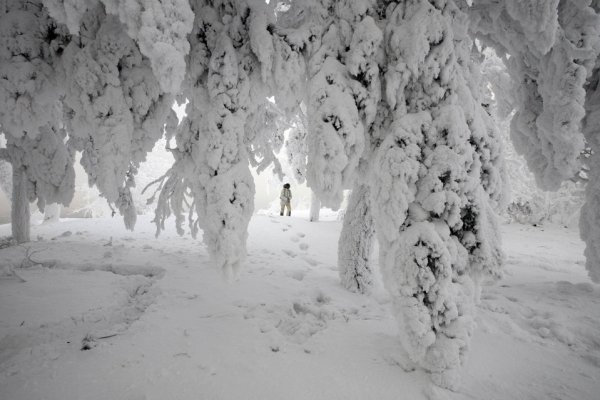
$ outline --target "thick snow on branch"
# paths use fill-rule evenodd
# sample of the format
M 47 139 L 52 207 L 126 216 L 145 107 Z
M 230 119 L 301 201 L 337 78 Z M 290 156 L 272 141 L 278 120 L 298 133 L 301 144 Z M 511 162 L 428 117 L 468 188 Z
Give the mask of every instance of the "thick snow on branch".
M 191 198 L 188 220 L 192 234 L 202 228 L 204 241 L 214 264 L 228 276 L 236 276 L 246 255 L 247 226 L 253 211 L 254 185 L 249 168 L 249 149 L 255 161 L 263 168 L 273 160 L 272 153 L 282 145 L 281 134 L 268 132 L 268 128 L 277 125 L 278 113 L 275 109 L 269 110 L 266 105 L 271 82 L 267 79 L 276 64 L 273 43 L 269 29 L 270 19 L 268 5 L 255 1 L 197 1 L 192 3 L 195 17 L 184 95 L 190 100 L 186 108 L 186 117 L 177 130 L 176 139 L 177 147 L 172 150 L 176 161 L 166 177 L 160 193 L 156 221 L 160 230 L 164 220 L 171 212 L 175 214 L 179 232 L 183 233 L 182 225 L 186 199 Z
M 66 67 L 69 78 L 65 103 L 69 109 L 67 113 L 69 126 L 72 137 L 71 144 L 82 153 L 81 162 L 88 175 L 90 185 L 96 185 L 101 193 L 110 203 L 114 203 L 125 218 L 126 227 L 132 228 L 135 223 L 135 211 L 130 189 L 135 185 L 134 176 L 140 163 L 162 135 L 165 121 L 171 111 L 172 97 L 164 94 L 149 65 L 149 60 L 142 55 L 133 40 L 127 35 L 122 24 L 113 16 L 106 16 L 98 8 L 87 13 L 90 19 L 100 18 L 100 25 L 86 24 L 85 42 L 73 43 L 66 49 Z
M 278 109 L 276 105 L 270 102 L 266 102 L 263 106 L 254 111 L 248 118 L 245 129 L 246 133 L 246 141 L 250 164 L 256 171 L 259 174 L 267 169 L 268 167 L 273 166 L 273 173 L 278 175 L 283 180 L 283 174 L 281 164 L 277 158 L 276 153 L 279 153 L 283 146 L 284 142 L 284 132 L 289 126 L 282 111 Z
M 600 19 L 596 11 L 586 1 L 562 0 L 523 2 L 516 0 L 502 2 L 479 0 L 471 10 L 471 29 L 487 44 L 492 46 L 501 55 L 510 54 L 507 64 L 508 70 L 515 84 L 514 89 L 517 93 L 516 107 L 517 111 L 512 123 L 512 137 L 517 151 L 524 155 L 540 186 L 548 190 L 556 190 L 562 181 L 573 178 L 581 168 L 580 156 L 585 146 L 580 124 L 584 116 L 585 91 L 584 86 L 591 73 L 600 50 Z
M 192 30 L 193 15 L 188 0 L 42 0 L 54 19 L 67 26 L 72 34 L 81 34 L 80 29 L 81 22 L 88 11 L 97 8 L 99 3 L 103 4 L 106 13 L 117 16 L 126 28 L 127 33 L 137 44 L 142 54 L 149 59 L 154 74 L 158 80 L 162 91 L 169 93 L 174 93 L 178 91 L 185 74 L 185 58 L 189 51 L 187 36 Z
M 5 134 L 20 137 L 26 134 L 33 138 L 38 135 L 40 127 L 60 121 L 63 113 L 57 102 L 62 95 L 62 75 L 59 71 L 59 58 L 68 40 L 66 29 L 59 25 L 49 17 L 40 1 L 6 0 L 0 10 L 0 124 Z
M 341 204 L 343 190 L 351 188 L 356 175 L 356 170 L 365 147 L 365 127 L 362 116 L 370 123 L 374 118 L 378 94 L 377 65 L 372 59 L 382 37 L 373 21 L 366 16 L 368 2 L 339 2 L 328 8 L 326 4 L 310 3 L 298 5 L 305 12 L 299 12 L 293 8 L 284 17 L 295 29 L 284 30 L 286 41 L 303 54 L 308 61 L 307 107 L 308 127 L 307 143 L 308 147 L 307 183 L 325 205 L 336 208 Z M 352 27 L 358 23 L 358 27 L 354 32 Z
M 288 131 L 285 146 L 286 157 L 292 171 L 293 176 L 297 183 L 301 184 L 305 182 L 306 178 L 308 149 L 306 141 L 307 133 L 306 122 L 306 118 L 304 114 L 300 112 L 294 122 L 293 126 Z
M 43 211 L 46 204 L 57 203 L 68 206 L 73 198 L 75 185 L 74 156 L 73 152 L 66 147 L 66 131 L 59 129 L 55 129 L 44 125 L 36 137 L 32 138 L 26 135 L 19 138 L 7 136 L 7 148 L 13 170 L 21 169 L 26 177 L 26 188 L 27 198 L 29 202 L 37 201 L 38 208 Z
M 7 147 L 2 152 L 11 165 L 13 178 L 11 194 L 12 204 L 11 219 L 13 235 L 18 242 L 29 242 L 29 202 L 36 201 L 42 211 L 46 203 L 70 204 L 74 191 L 73 153 L 65 146 L 66 133 L 62 127 L 63 110 L 60 101 L 64 94 L 64 73 L 61 67 L 61 60 L 65 47 L 70 39 L 66 29 L 51 19 L 40 1 L 23 1 L 7 0 L 0 5 L 0 126 L 6 137 Z
M 384 284 L 392 296 L 396 315 L 400 323 L 401 342 L 413 360 L 429 371 L 437 384 L 456 388 L 458 371 L 468 347 L 473 327 L 474 302 L 478 299 L 479 283 L 484 277 L 497 276 L 502 259 L 495 218 L 489 202 L 500 200 L 505 190 L 502 176 L 501 147 L 493 124 L 481 103 L 481 83 L 474 73 L 479 59 L 471 55 L 472 42 L 466 35 L 467 19 L 453 1 L 431 3 L 425 2 L 409 2 L 388 9 L 384 43 L 388 64 L 385 74 L 385 99 L 390 110 L 377 118 L 392 119 L 387 123 L 380 121 L 375 126 L 389 127 L 390 135 L 384 136 L 372 167 L 373 209 L 380 246 L 380 263 Z

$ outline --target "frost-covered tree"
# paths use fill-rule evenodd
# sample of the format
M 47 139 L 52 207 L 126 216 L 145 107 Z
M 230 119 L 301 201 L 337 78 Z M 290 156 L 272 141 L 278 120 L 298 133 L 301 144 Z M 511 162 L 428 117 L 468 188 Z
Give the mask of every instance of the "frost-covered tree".
M 307 134 L 306 121 L 306 117 L 301 110 L 292 120 L 290 128 L 287 132 L 287 136 L 285 142 L 285 154 L 288 165 L 289 164 L 293 177 L 298 184 L 302 184 L 306 181 L 307 161 L 307 157 L 308 151 L 306 139 Z
M 342 59 L 346 48 L 352 39 L 352 33 L 347 22 L 339 16 L 352 7 L 343 2 L 309 0 L 305 2 L 293 2 L 291 10 L 282 17 L 283 33 L 293 49 L 298 49 L 307 61 L 307 78 L 306 91 L 307 113 L 307 145 L 308 151 L 307 184 L 317 195 L 324 205 L 337 208 L 343 199 L 343 189 L 351 187 L 355 169 L 364 148 L 364 139 L 363 128 L 355 101 L 349 75 Z M 349 2 L 359 7 L 359 2 Z
M 563 182 L 559 190 L 555 192 L 542 190 L 536 184 L 534 175 L 530 172 L 523 157 L 516 152 L 510 138 L 510 123 L 515 107 L 515 99 L 513 95 L 511 79 L 502 60 L 489 49 L 485 49 L 485 61 L 482 66 L 483 81 L 487 84 L 486 89 L 485 101 L 486 107 L 492 115 L 500 131 L 504 147 L 505 169 L 510 188 L 510 201 L 506 198 L 508 204 L 503 204 L 496 210 L 512 220 L 520 223 L 541 224 L 547 221 L 568 225 L 577 224 L 580 209 L 583 202 L 584 180 L 578 179 L 574 182 L 570 180 Z
M 473 8 L 469 10 L 472 32 L 485 44 L 493 47 L 500 56 L 508 55 L 505 63 L 517 94 L 515 104 L 516 114 L 512 120 L 511 134 L 516 150 L 524 156 L 538 183 L 544 189 L 556 190 L 562 182 L 579 176 L 584 162 L 588 164 L 590 181 L 586 190 L 586 203 L 582 211 L 580 227 L 582 236 L 586 242 L 586 265 L 592 279 L 598 282 L 597 266 L 600 260 L 594 248 L 598 248 L 598 236 L 591 227 L 594 222 L 593 210 L 598 208 L 594 170 L 596 166 L 594 109 L 596 81 L 594 74 L 600 49 L 600 23 L 599 6 L 596 2 L 567 0 L 539 1 L 528 3 L 513 0 L 502 2 L 479 0 Z M 592 155 L 586 162 L 582 155 L 587 153 L 586 149 L 592 149 Z
M 577 175 L 581 167 L 581 154 L 585 147 L 585 141 L 581 131 L 581 122 L 585 115 L 585 83 L 590 76 L 600 49 L 598 30 L 599 22 L 597 12 L 585 1 L 562 0 L 525 2 L 514 0 L 499 2 L 488 0 L 479 0 L 473 8 L 469 10 L 472 30 L 482 42 L 493 47 L 500 56 L 509 55 L 506 64 L 516 92 L 516 114 L 512 121 L 512 137 L 517 151 L 524 155 L 540 186 L 545 189 L 556 190 L 561 182 Z
M 141 53 L 135 41 L 127 35 L 126 27 L 114 16 L 106 14 L 101 4 L 86 11 L 82 18 L 78 37 L 65 50 L 65 68 L 69 77 L 65 100 L 67 124 L 71 135 L 70 146 L 82 153 L 81 163 L 88 176 L 89 184 L 97 186 L 102 196 L 117 208 L 124 217 L 126 227 L 132 230 L 137 216 L 130 190 L 135 184 L 134 177 L 140 164 L 162 134 L 166 119 L 172 111 L 173 95 L 164 92 L 151 67 L 150 60 Z
M 343 61 L 348 73 L 355 103 L 363 128 L 362 134 L 366 145 L 360 158 L 351 194 L 344 215 L 343 225 L 338 245 L 338 267 L 342 284 L 350 290 L 368 293 L 374 280 L 370 265 L 374 234 L 374 223 L 371 207 L 371 190 L 368 182 L 369 176 L 370 161 L 378 144 L 378 140 L 381 133 L 377 128 L 377 114 L 381 96 L 381 80 L 380 73 L 382 69 L 379 64 L 384 62 L 382 45 L 383 35 L 375 3 L 363 1 L 356 2 L 346 1 L 339 4 L 338 12 L 342 21 L 349 26 L 348 30 L 351 38 Z
M 484 277 L 498 275 L 502 258 L 497 228 L 490 202 L 501 197 L 502 189 L 499 140 L 480 99 L 480 85 L 476 82 L 477 59 L 472 56 L 473 43 L 467 35 L 468 19 L 454 1 L 432 2 L 407 1 L 387 8 L 384 43 L 387 66 L 384 76 L 385 98 L 389 110 L 382 113 L 390 122 L 379 122 L 390 129 L 377 150 L 373 168 L 373 209 L 380 246 L 380 266 L 384 284 L 392 296 L 395 312 L 401 327 L 401 341 L 412 360 L 431 372 L 435 382 L 446 387 L 456 386 L 458 369 L 468 348 L 473 326 L 474 303 L 478 297 L 478 284 Z
M 73 197 L 75 181 L 75 173 L 73 168 L 74 154 L 65 146 L 66 136 L 65 130 L 56 130 L 47 126 L 40 128 L 37 136 L 32 139 L 27 135 L 17 138 L 7 135 L 7 147 L 0 150 L 0 156 L 11 164 L 12 172 L 11 220 L 13 237 L 20 243 L 29 241 L 30 213 L 29 202 L 37 201 L 38 209 L 43 210 L 46 204 L 55 203 L 68 205 Z
M 64 49 L 70 39 L 67 31 L 50 17 L 40 1 L 29 1 L 5 0 L 0 5 L 0 127 L 6 137 L 7 147 L 0 150 L 0 158 L 10 163 L 12 167 L 12 204 L 11 219 L 13 234 L 18 243 L 29 241 L 29 202 L 36 201 L 42 211 L 45 204 L 57 202 L 67 205 L 73 196 L 74 181 L 73 154 L 65 145 L 66 133 L 62 126 L 62 109 L 59 101 L 64 92 L 64 74 L 61 67 L 61 61 Z
M 367 131 L 375 119 L 379 99 L 381 94 L 378 59 L 382 34 L 373 17 L 375 5 L 372 1 L 311 1 L 307 2 L 294 2 L 291 9 L 283 18 L 283 25 L 292 26 L 294 32 L 286 37 L 303 53 L 308 65 L 306 90 L 307 112 L 307 183 L 315 195 L 315 199 L 332 208 L 338 208 L 343 198 L 343 190 L 352 188 L 356 179 L 365 181 L 365 172 L 357 173 L 360 161 L 367 146 Z M 350 288 L 356 291 L 356 284 L 352 285 L 345 277 L 359 274 L 354 269 L 359 260 L 352 261 L 356 247 L 370 249 L 370 237 L 354 236 L 360 232 L 349 227 L 362 222 L 352 220 L 364 211 L 370 212 L 368 207 L 352 201 L 348 206 L 358 208 L 347 213 L 340 243 L 339 257 L 342 282 Z M 359 192 L 364 193 L 360 181 L 357 186 Z M 366 255 L 370 251 L 360 250 Z
M 253 112 L 249 117 L 247 121 L 245 130 L 247 134 L 246 141 L 250 164 L 256 171 L 259 174 L 269 167 L 273 166 L 273 173 L 277 175 L 282 179 L 283 173 L 281 164 L 276 154 L 280 152 L 284 144 L 284 136 L 285 130 L 291 126 L 282 111 L 273 103 L 269 101 Z
M 284 70 L 287 62 L 274 48 L 286 48 L 283 42 L 273 39 L 270 26 L 275 20 L 270 7 L 263 2 L 222 0 L 208 1 L 199 0 L 191 2 L 195 17 L 193 30 L 189 37 L 191 48 L 183 94 L 189 101 L 186 110 L 186 117 L 177 130 L 175 139 L 177 146 L 172 151 L 177 161 L 165 177 L 159 198 L 156 221 L 160 231 L 165 218 L 174 212 L 179 231 L 183 232 L 182 227 L 185 192 L 192 198 L 189 216 L 189 224 L 193 234 L 200 228 L 212 260 L 227 276 L 235 275 L 246 255 L 247 226 L 253 211 L 254 186 L 249 167 L 248 144 L 259 144 L 263 136 L 255 129 L 264 125 L 255 123 L 262 118 L 258 107 L 265 107 L 272 70 Z M 287 60 L 294 57 L 290 51 Z M 264 140 L 261 149 L 266 148 Z

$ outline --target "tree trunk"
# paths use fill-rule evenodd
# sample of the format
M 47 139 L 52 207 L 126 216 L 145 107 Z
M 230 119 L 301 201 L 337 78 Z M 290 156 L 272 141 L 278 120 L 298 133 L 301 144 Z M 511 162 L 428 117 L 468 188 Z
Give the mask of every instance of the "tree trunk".
M 343 225 L 338 244 L 338 268 L 342 285 L 350 291 L 364 293 L 370 292 L 373 282 L 373 276 L 370 264 L 374 231 L 374 220 L 370 209 L 371 205 L 369 187 L 363 184 L 357 184 L 351 194 L 344 218 Z
M 319 221 L 320 215 L 320 206 L 321 204 L 319 199 L 315 192 L 311 190 L 311 199 L 310 212 L 309 219 L 311 222 L 315 222 Z
M 24 168 L 13 167 L 13 181 L 12 198 L 11 221 L 13 238 L 19 243 L 22 243 L 30 241 L 30 206 L 27 194 L 27 177 Z

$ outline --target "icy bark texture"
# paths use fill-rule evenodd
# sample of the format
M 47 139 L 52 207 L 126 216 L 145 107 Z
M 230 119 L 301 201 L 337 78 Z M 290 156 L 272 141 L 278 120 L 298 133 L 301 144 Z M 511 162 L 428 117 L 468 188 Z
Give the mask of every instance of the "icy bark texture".
M 107 14 L 113 15 L 123 24 L 128 36 L 137 43 L 140 51 L 148 60 L 154 75 L 158 81 L 163 92 L 174 93 L 179 90 L 185 74 L 185 57 L 189 51 L 189 44 L 186 37 L 192 30 L 193 15 L 188 0 L 43 0 L 51 15 L 56 21 L 67 26 L 70 32 L 75 35 L 81 35 L 80 29 L 81 23 L 86 17 L 86 13 L 102 5 Z
M 135 184 L 134 177 L 140 164 L 163 133 L 163 125 L 171 112 L 172 96 L 164 93 L 150 66 L 150 61 L 142 55 L 136 44 L 128 35 L 123 24 L 115 17 L 104 13 L 102 7 L 98 6 L 83 16 L 79 39 L 71 43 L 65 51 L 65 66 L 69 77 L 66 96 L 64 101 L 67 108 L 67 123 L 71 134 L 70 145 L 82 153 L 81 163 L 87 173 L 90 186 L 96 185 L 103 196 L 123 214 L 126 228 L 133 229 L 136 219 L 136 212 L 130 190 Z
M 561 0 L 524 2 L 517 0 L 498 2 L 490 0 L 480 0 L 469 10 L 472 30 L 487 44 L 492 46 L 500 56 L 510 55 L 506 63 L 517 93 L 516 106 L 517 112 L 512 122 L 512 137 L 517 151 L 524 155 L 540 186 L 547 190 L 557 190 L 562 181 L 575 177 L 581 169 L 580 153 L 584 150 L 585 141 L 581 131 L 581 123 L 584 116 L 585 91 L 584 86 L 591 73 L 600 49 L 599 20 L 597 13 L 589 6 L 589 1 Z
M 370 293 L 373 283 L 373 275 L 370 263 L 374 231 L 374 225 L 371 206 L 370 190 L 368 185 L 361 185 L 352 190 L 344 218 L 343 225 L 338 244 L 338 269 L 342 285 L 350 291 L 362 293 Z
M 385 287 L 392 295 L 395 312 L 400 324 L 401 341 L 412 360 L 431 372 L 435 383 L 450 388 L 457 386 L 457 370 L 463 361 L 472 334 L 474 305 L 478 297 L 478 284 L 485 276 L 498 276 L 502 259 L 498 230 L 489 202 L 499 198 L 503 192 L 499 161 L 501 148 L 486 113 L 477 96 L 480 87 L 470 69 L 475 61 L 471 56 L 472 43 L 466 35 L 467 19 L 452 1 L 434 3 L 414 1 L 408 1 L 388 8 L 384 42 L 388 65 L 384 76 L 385 94 L 391 120 L 388 134 L 377 151 L 373 167 L 373 209 L 380 246 L 380 265 Z
M 318 222 L 320 218 L 320 213 L 321 203 L 315 192 L 311 190 L 311 195 L 310 199 L 311 199 L 309 214 L 309 221 L 314 222 Z
M 27 177 L 23 167 L 13 168 L 13 176 L 12 180 L 13 184 L 12 193 L 11 220 L 12 235 L 18 244 L 30 241 L 30 207 L 27 189 Z

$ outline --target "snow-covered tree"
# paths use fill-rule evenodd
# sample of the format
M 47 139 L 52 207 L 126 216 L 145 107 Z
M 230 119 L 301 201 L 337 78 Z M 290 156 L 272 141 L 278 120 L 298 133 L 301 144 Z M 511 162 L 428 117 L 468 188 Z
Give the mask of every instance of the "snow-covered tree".
M 558 0 L 533 2 L 480 0 L 470 11 L 471 26 L 473 31 L 482 42 L 493 47 L 500 56 L 510 55 L 506 62 L 516 93 L 516 114 L 512 121 L 512 137 L 517 151 L 524 155 L 540 186 L 545 189 L 556 190 L 562 181 L 575 177 L 581 169 L 581 154 L 585 147 L 585 140 L 581 130 L 581 122 L 585 115 L 585 83 L 590 76 L 600 49 L 599 23 L 598 14 L 586 1 Z
M 385 99 L 388 107 L 389 131 L 377 151 L 373 167 L 373 209 L 380 246 L 380 265 L 384 285 L 392 295 L 395 312 L 401 327 L 401 342 L 413 361 L 430 371 L 437 384 L 449 387 L 457 385 L 457 372 L 468 346 L 473 327 L 473 307 L 478 295 L 478 284 L 484 277 L 498 275 L 502 258 L 498 232 L 489 200 L 497 200 L 502 191 L 499 139 L 479 98 L 480 85 L 471 81 L 477 80 L 473 73 L 477 60 L 470 54 L 474 44 L 467 35 L 468 19 L 454 1 L 434 2 L 407 1 L 388 7 L 384 41 L 387 69 L 384 75 Z
M 8 144 L 0 150 L 0 159 L 10 161 L 13 171 L 13 225 L 17 241 L 28 240 L 29 201 L 68 203 L 73 193 L 73 150 L 82 151 L 81 162 L 92 185 L 125 216 L 126 225 L 132 229 L 136 213 L 131 193 L 137 168 L 165 131 L 175 165 L 157 182 L 159 195 L 155 221 L 160 232 L 167 217 L 174 213 L 179 234 L 184 232 L 185 213 L 193 236 L 201 229 L 212 261 L 228 275 L 235 274 L 244 259 L 248 224 L 253 211 L 254 186 L 248 164 L 263 170 L 272 165 L 277 173 L 283 173 L 275 155 L 283 145 L 284 116 L 301 115 L 288 134 L 287 150 L 296 180 L 304 180 L 325 206 L 338 207 L 347 188 L 352 190 L 338 249 L 340 274 L 345 287 L 367 293 L 373 280 L 369 258 L 375 232 L 380 244 L 380 268 L 400 326 L 401 342 L 412 360 L 430 372 L 438 384 L 453 388 L 472 333 L 474 308 L 481 280 L 499 275 L 502 256 L 493 208 L 501 208 L 506 198 L 500 134 L 489 111 L 481 70 L 481 46 L 492 46 L 504 61 L 516 95 L 505 113 L 516 109 L 511 136 L 543 188 L 556 189 L 562 181 L 580 175 L 584 161 L 590 169 L 586 203 L 581 223 L 591 279 L 600 280 L 599 183 L 598 105 L 599 5 L 585 0 L 434 0 L 340 0 L 299 0 L 269 4 L 260 0 L 0 0 L 0 126 Z M 185 118 L 179 125 L 171 109 L 174 98 L 187 102 Z
M 523 157 L 516 152 L 510 138 L 510 124 L 515 108 L 515 99 L 513 95 L 511 80 L 503 61 L 490 49 L 485 49 L 485 59 L 482 66 L 483 81 L 487 84 L 485 99 L 486 107 L 492 115 L 500 132 L 504 147 L 505 169 L 510 188 L 510 201 L 506 198 L 508 204 L 501 204 L 497 211 L 520 223 L 539 224 L 549 221 L 566 225 L 572 225 L 577 224 L 580 209 L 583 202 L 583 194 L 585 183 L 579 179 L 575 182 L 570 180 L 563 182 L 559 190 L 555 192 L 542 190 L 536 184 L 534 175 L 530 172 Z
M 73 196 L 74 181 L 73 154 L 65 145 L 66 133 L 62 126 L 62 109 L 59 101 L 64 92 L 64 76 L 60 64 L 64 49 L 70 39 L 66 29 L 58 24 L 50 17 L 40 1 L 4 0 L 0 6 L 0 128 L 6 137 L 7 147 L 0 150 L 0 158 L 11 163 L 12 169 L 12 222 L 13 235 L 18 242 L 29 241 L 29 202 L 36 201 L 42 211 L 46 203 L 58 202 L 67 205 Z
M 517 94 L 515 104 L 516 114 L 512 120 L 511 135 L 517 152 L 523 154 L 539 185 L 544 189 L 557 190 L 563 181 L 579 177 L 584 163 L 588 164 L 590 181 L 586 190 L 586 202 L 581 215 L 581 233 L 587 245 L 586 251 L 587 267 L 593 280 L 598 281 L 597 267 L 599 258 L 594 248 L 598 248 L 598 236 L 592 226 L 599 199 L 596 193 L 595 170 L 596 166 L 594 109 L 595 99 L 595 81 L 594 72 L 600 52 L 600 23 L 599 6 L 596 2 L 567 0 L 539 1 L 530 4 L 517 1 L 496 2 L 491 0 L 479 0 L 476 7 L 469 10 L 472 31 L 483 43 L 492 47 L 501 56 L 507 55 L 505 63 Z M 581 155 L 586 153 L 586 148 L 592 149 L 592 156 L 587 160 Z
M 302 53 L 307 61 L 307 83 L 306 88 L 307 116 L 307 145 L 308 149 L 307 184 L 317 195 L 324 205 L 337 208 L 342 201 L 344 189 L 351 187 L 355 169 L 364 148 L 364 138 L 363 127 L 353 95 L 350 76 L 343 62 L 343 55 L 352 38 L 352 32 L 347 21 L 340 17 L 351 6 L 343 2 L 309 0 L 305 2 L 294 2 L 290 11 L 282 18 L 286 40 Z M 360 2 L 349 2 L 358 7 Z
M 344 221 L 338 245 L 338 268 L 342 283 L 349 290 L 365 293 L 369 292 L 373 281 L 373 276 L 370 263 L 374 234 L 374 223 L 371 207 L 371 189 L 368 183 L 369 177 L 370 161 L 378 144 L 378 139 L 381 134 L 376 123 L 379 104 L 381 100 L 381 90 L 380 63 L 384 63 L 383 54 L 383 33 L 380 26 L 379 16 L 373 2 L 358 2 L 346 1 L 338 4 L 338 12 L 342 21 L 348 25 L 351 39 L 343 60 L 349 76 L 355 103 L 363 128 L 362 134 L 366 145 L 360 157 L 351 194 L 344 215 Z
M 264 137 L 254 129 L 264 126 L 255 122 L 261 118 L 259 108 L 266 105 L 271 72 L 275 69 L 283 69 L 284 60 L 274 54 L 274 42 L 269 28 L 274 21 L 274 12 L 263 2 L 218 0 L 212 1 L 192 1 L 192 8 L 195 14 L 194 28 L 189 37 L 191 48 L 183 94 L 189 101 L 186 110 L 186 117 L 177 130 L 176 137 L 177 147 L 172 150 L 176 160 L 174 165 L 165 177 L 159 198 L 156 220 L 159 229 L 171 212 L 175 214 L 180 233 L 186 192 L 192 199 L 189 222 L 193 235 L 200 227 L 212 261 L 228 276 L 235 275 L 246 255 L 247 226 L 253 211 L 254 186 L 249 167 L 248 144 L 259 144 Z M 276 41 L 281 47 L 284 43 Z M 264 140 L 261 149 L 265 148 Z
M 82 16 L 79 37 L 70 44 L 65 51 L 65 68 L 69 77 L 65 99 L 67 122 L 71 136 L 70 146 L 82 152 L 81 163 L 88 175 L 89 184 L 97 186 L 102 196 L 117 208 L 124 217 L 126 227 L 132 230 L 137 216 L 130 190 L 135 184 L 134 177 L 140 164 L 162 134 L 166 119 L 172 111 L 173 96 L 163 91 L 150 65 L 150 60 L 143 56 L 134 40 L 129 37 L 124 26 L 116 17 L 106 14 L 99 4 L 96 8 L 90 9 Z

